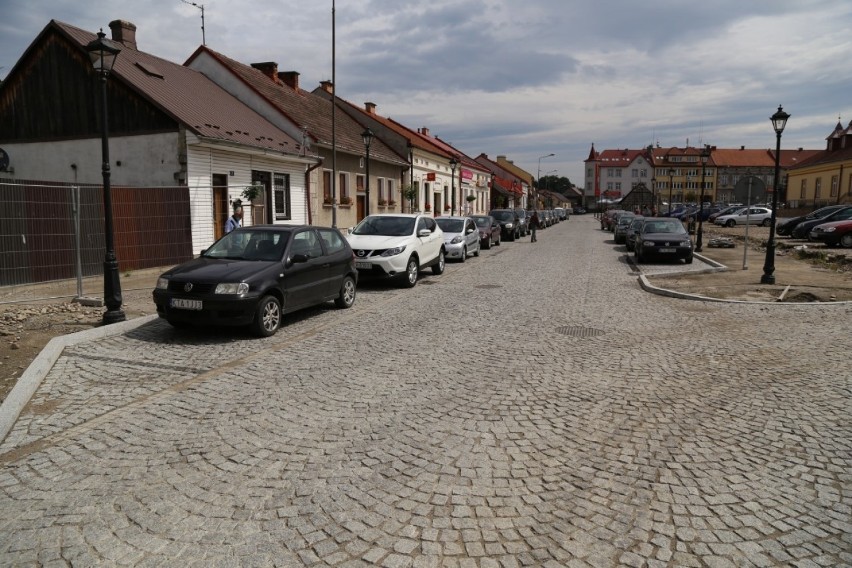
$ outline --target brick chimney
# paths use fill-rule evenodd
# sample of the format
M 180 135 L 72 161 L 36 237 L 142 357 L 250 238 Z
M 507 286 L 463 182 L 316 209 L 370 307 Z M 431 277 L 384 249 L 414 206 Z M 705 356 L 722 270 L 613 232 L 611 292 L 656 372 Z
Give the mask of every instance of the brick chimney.
M 297 91 L 299 90 L 299 79 L 300 73 L 296 71 L 289 71 L 285 72 L 278 72 L 278 78 L 286 85 Z
M 259 63 L 252 63 L 251 67 L 257 69 L 272 80 L 273 82 L 277 84 L 281 82 L 278 76 L 278 64 L 275 62 L 261 62 Z
M 111 32 L 111 39 L 116 42 L 133 49 L 138 49 L 135 36 L 137 27 L 133 23 L 123 20 L 114 20 L 109 23 L 109 25 Z
M 330 94 L 333 94 L 333 84 L 331 81 L 325 80 L 320 82 L 320 85 L 322 89 L 326 92 Z
M 422 127 L 420 130 L 421 134 L 425 136 L 429 136 L 430 135 L 429 130 L 430 129 L 426 127 Z
M 365 109 L 367 113 L 367 114 L 374 115 L 376 114 L 376 104 L 371 102 L 365 102 Z

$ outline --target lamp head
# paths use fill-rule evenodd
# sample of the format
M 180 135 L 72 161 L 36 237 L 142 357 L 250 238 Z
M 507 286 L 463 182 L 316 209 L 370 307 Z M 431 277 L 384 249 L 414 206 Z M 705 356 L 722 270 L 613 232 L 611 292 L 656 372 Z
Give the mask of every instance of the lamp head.
M 113 41 L 107 40 L 105 35 L 102 30 L 98 32 L 96 39 L 87 44 L 86 49 L 95 70 L 100 73 L 105 74 L 110 74 L 120 49 Z
M 770 118 L 774 129 L 777 135 L 780 135 L 783 131 L 785 129 L 786 123 L 790 116 L 790 114 L 784 112 L 781 105 L 779 105 L 777 112 L 773 114 Z
M 368 128 L 362 133 L 363 144 L 364 142 L 365 147 L 369 148 L 371 144 L 374 135 L 373 135 L 372 131 Z
M 451 156 L 450 163 L 449 161 L 452 170 L 455 171 L 456 168 L 459 162 L 458 161 L 454 155 L 452 158 Z

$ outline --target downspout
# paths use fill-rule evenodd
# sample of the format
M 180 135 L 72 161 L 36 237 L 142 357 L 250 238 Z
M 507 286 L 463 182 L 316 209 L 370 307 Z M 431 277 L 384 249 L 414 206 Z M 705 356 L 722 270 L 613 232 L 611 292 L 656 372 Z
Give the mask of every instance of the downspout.
M 310 175 L 312 171 L 318 168 L 323 165 L 323 158 L 319 155 L 319 162 L 314 165 L 309 167 L 306 171 L 305 175 L 306 199 L 306 205 L 308 213 L 308 225 L 312 225 L 312 211 L 310 201 Z
M 837 194 L 837 204 L 840 204 L 843 193 L 843 173 L 844 165 L 842 162 L 840 165 L 839 177 L 838 181 Z

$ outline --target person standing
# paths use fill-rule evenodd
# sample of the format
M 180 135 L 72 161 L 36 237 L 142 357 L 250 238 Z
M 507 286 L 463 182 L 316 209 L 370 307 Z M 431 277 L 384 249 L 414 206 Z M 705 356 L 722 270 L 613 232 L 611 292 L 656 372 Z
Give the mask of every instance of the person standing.
M 539 226 L 539 218 L 536 210 L 534 210 L 530 218 L 530 222 L 529 222 L 531 234 L 531 242 L 537 242 L 537 230 Z
M 241 227 L 241 223 L 243 214 L 242 206 L 236 203 L 235 202 L 233 210 L 233 214 L 226 221 L 224 228 L 224 233 L 227 234 L 237 228 Z

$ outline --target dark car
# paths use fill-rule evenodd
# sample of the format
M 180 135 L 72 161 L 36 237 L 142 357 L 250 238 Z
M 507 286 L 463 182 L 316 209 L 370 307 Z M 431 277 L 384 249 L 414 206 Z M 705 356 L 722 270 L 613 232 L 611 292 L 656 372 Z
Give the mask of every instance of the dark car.
M 617 244 L 625 244 L 626 232 L 632 221 L 637 216 L 634 214 L 629 212 L 625 212 L 620 215 L 619 216 L 613 232 L 614 234 L 614 242 Z
M 848 205 L 844 207 L 831 212 L 820 219 L 815 219 L 804 221 L 796 225 L 792 231 L 791 236 L 797 239 L 803 239 L 808 237 L 812 228 L 823 223 L 852 219 L 852 206 Z
M 480 238 L 480 246 L 484 249 L 490 249 L 492 245 L 499 246 L 501 241 L 501 226 L 491 215 L 472 215 L 471 217 L 474 221 L 479 232 Z
M 646 219 L 644 216 L 635 216 L 625 231 L 625 244 L 628 251 L 633 251 L 637 234 L 640 230 Z
M 791 236 L 794 228 L 799 224 L 803 222 L 818 219 L 823 219 L 828 215 L 846 207 L 846 205 L 833 205 L 817 209 L 805 215 L 784 219 L 779 219 L 776 223 L 776 234 L 780 236 Z
M 661 259 L 683 259 L 688 264 L 693 263 L 693 244 L 687 231 L 679 220 L 670 218 L 648 218 L 635 238 L 634 249 L 635 260 L 638 264 L 654 258 Z
M 518 218 L 519 230 L 520 236 L 524 236 L 530 234 L 529 220 L 529 216 L 525 210 L 521 208 L 517 208 L 514 210 Z
M 492 209 L 489 214 L 501 225 L 501 236 L 503 240 L 511 241 L 515 241 L 521 236 L 518 217 L 514 209 Z
M 153 295 L 158 315 L 177 327 L 193 324 L 210 325 L 249 326 L 253 333 L 263 337 L 273 335 L 279 328 L 284 314 L 332 300 L 340 308 L 350 308 L 355 300 L 358 275 L 352 250 L 344 237 L 337 229 L 324 227 L 279 225 L 258 225 L 237 229 L 225 235 L 197 258 L 174 267 L 159 277 Z
M 842 220 L 829 222 L 817 225 L 810 232 L 809 239 L 815 241 L 823 241 L 828 247 L 839 246 L 846 248 L 852 248 L 852 220 Z

